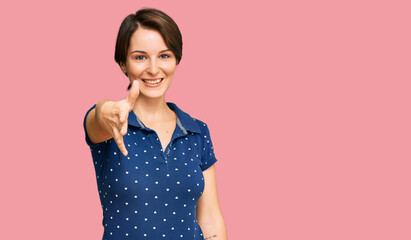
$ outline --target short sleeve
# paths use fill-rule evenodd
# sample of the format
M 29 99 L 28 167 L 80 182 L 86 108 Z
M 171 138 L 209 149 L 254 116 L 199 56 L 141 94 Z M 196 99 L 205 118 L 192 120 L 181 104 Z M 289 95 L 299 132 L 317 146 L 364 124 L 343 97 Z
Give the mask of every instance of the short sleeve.
M 201 151 L 202 151 L 200 168 L 204 171 L 213 165 L 217 160 L 214 153 L 214 150 L 208 126 L 204 123 L 200 121 L 197 122 L 202 126 L 200 126 L 201 132 L 201 139 L 202 147 Z
M 111 141 L 111 140 L 104 141 L 96 144 L 91 141 L 87 133 L 86 128 L 86 121 L 87 117 L 91 110 L 95 108 L 97 106 L 95 105 L 89 109 L 85 115 L 84 119 L 83 124 L 85 135 L 85 139 L 87 144 L 90 148 L 95 170 L 97 181 L 98 187 L 100 190 L 102 186 L 102 182 L 100 176 L 102 176 L 102 173 L 107 159 L 107 155 Z

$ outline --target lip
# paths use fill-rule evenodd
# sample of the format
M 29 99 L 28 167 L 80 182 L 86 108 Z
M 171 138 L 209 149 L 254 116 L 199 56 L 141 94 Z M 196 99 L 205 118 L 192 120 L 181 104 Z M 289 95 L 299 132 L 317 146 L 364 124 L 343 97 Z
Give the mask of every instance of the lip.
M 152 79 L 141 79 L 144 85 L 148 87 L 155 88 L 153 87 L 157 87 L 161 85 L 164 79 L 165 78 L 156 78 Z M 152 81 L 158 80 L 160 79 L 162 80 L 158 83 L 154 85 L 150 84 L 146 82 L 145 81 L 145 80 Z

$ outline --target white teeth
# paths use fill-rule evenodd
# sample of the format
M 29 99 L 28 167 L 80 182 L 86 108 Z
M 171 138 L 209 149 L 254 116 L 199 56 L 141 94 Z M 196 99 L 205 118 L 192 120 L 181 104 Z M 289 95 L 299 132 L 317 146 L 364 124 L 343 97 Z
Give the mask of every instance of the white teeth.
M 146 82 L 150 84 L 155 84 L 159 83 L 162 79 L 158 79 L 156 80 L 152 81 L 154 80 L 143 80 Z

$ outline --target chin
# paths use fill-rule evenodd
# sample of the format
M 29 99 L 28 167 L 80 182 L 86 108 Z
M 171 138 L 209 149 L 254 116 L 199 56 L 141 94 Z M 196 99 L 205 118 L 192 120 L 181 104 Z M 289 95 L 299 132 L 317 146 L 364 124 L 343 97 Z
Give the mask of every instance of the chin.
M 157 99 L 160 98 L 164 98 L 168 89 L 169 86 L 163 86 L 157 89 L 152 89 L 144 87 L 140 88 L 140 94 L 146 97 L 147 98 Z
M 148 93 L 144 91 L 142 91 L 139 93 L 147 98 L 156 99 L 165 97 L 165 93 L 164 92 L 158 93 L 148 92 Z

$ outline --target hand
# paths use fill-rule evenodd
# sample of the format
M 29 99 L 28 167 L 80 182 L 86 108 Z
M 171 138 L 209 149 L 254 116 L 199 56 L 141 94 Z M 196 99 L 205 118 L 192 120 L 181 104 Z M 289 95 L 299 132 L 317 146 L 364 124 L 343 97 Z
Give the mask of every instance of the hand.
M 126 98 L 117 102 L 113 101 L 106 101 L 96 105 L 96 117 L 97 121 L 107 132 L 111 134 L 123 155 L 127 156 L 128 152 L 126 148 L 123 140 L 123 136 L 127 133 L 128 121 L 127 121 L 129 113 L 133 110 L 136 101 L 139 95 L 139 82 L 136 80 L 134 80 L 130 89 L 129 94 Z

